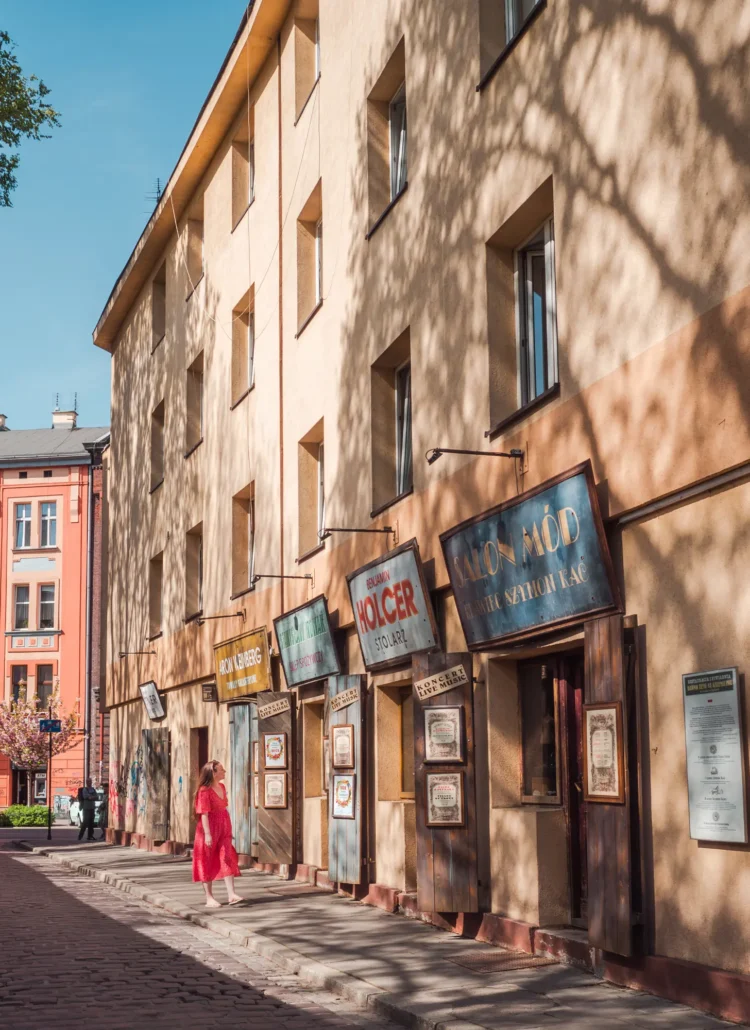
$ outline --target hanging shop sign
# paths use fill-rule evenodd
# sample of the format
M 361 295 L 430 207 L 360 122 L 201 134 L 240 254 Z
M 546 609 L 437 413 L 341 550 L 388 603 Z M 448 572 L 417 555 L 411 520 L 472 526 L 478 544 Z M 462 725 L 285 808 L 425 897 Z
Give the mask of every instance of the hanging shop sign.
M 334 712 L 341 710 L 353 704 L 359 700 L 359 689 L 356 687 L 344 690 L 330 698 L 330 709 Z
M 220 702 L 225 702 L 271 689 L 271 678 L 267 628 L 263 626 L 214 646 L 217 694 Z
M 204 702 L 216 702 L 218 699 L 216 683 L 211 682 L 202 684 L 202 698 Z
M 463 665 L 456 665 L 444 671 L 414 682 L 413 687 L 420 701 L 424 701 L 431 697 L 445 693 L 469 682 L 467 674 Z
M 412 540 L 347 576 L 349 590 L 356 628 L 365 666 L 369 671 L 395 664 L 414 654 L 435 649 L 438 643 L 438 633 L 424 577 L 417 541 Z
M 441 534 L 440 539 L 463 630 L 470 650 L 481 650 L 484 646 L 518 640 L 538 632 L 570 625 L 596 615 L 622 610 L 595 490 L 591 465 L 589 460 L 527 492 Z
M 158 692 L 155 682 L 150 681 L 139 685 L 139 689 L 149 718 L 154 721 L 162 719 L 166 716 L 161 696 Z
M 287 685 L 291 687 L 341 673 L 340 664 L 330 625 L 326 597 L 320 596 L 274 620 L 276 636 Z
M 697 840 L 738 843 L 748 843 L 744 759 L 744 743 L 740 710 L 737 667 L 683 675 L 683 694 L 685 727 L 690 831 L 690 837 Z
M 288 712 L 291 708 L 289 697 L 285 696 L 267 704 L 258 706 L 257 711 L 258 720 L 262 720 Z

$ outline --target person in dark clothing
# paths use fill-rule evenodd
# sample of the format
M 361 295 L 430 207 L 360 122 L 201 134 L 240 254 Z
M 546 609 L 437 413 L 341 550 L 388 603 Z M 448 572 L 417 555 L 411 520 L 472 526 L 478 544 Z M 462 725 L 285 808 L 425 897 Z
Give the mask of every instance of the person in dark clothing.
M 85 831 L 87 833 L 87 840 L 94 841 L 94 822 L 96 809 L 97 793 L 96 789 L 92 785 L 92 779 L 88 778 L 86 787 L 79 789 L 78 798 L 81 809 L 81 824 L 78 837 L 78 841 L 82 839 Z

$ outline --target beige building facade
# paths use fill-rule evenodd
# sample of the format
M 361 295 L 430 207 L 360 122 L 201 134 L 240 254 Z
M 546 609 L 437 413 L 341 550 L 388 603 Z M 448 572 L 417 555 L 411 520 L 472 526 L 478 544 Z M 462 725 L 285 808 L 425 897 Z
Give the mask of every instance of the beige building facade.
M 166 189 L 103 310 L 93 338 L 112 354 L 107 702 L 111 711 L 110 828 L 188 845 L 194 826 L 190 803 L 200 761 L 232 761 L 229 706 L 209 700 L 216 645 L 259 626 L 268 628 L 273 689 L 287 690 L 272 620 L 322 595 L 326 598 L 342 675 L 361 676 L 366 725 L 362 894 L 413 910 L 421 872 L 412 660 L 373 673 L 364 666 L 346 576 L 407 541 L 417 541 L 442 653 L 471 655 L 473 734 L 475 921 L 488 939 L 558 948 L 548 929 L 572 927 L 570 955 L 587 927 L 605 975 L 708 1004 L 723 1013 L 750 971 L 750 857 L 747 844 L 691 839 L 682 674 L 736 667 L 741 690 L 750 655 L 750 603 L 744 587 L 750 471 L 750 249 L 748 72 L 750 23 L 740 0 L 707 12 L 670 2 L 623 7 L 522 0 L 378 0 L 363 6 L 336 0 L 257 0 L 242 23 Z M 603 806 L 581 800 L 583 705 L 598 697 L 595 633 L 585 612 L 555 633 L 540 623 L 521 641 L 468 648 L 439 535 L 580 466 L 589 461 L 618 600 L 605 615 L 620 619 L 624 720 L 626 841 L 611 870 L 592 840 L 602 833 Z M 330 698 L 323 679 L 294 689 L 292 862 L 311 875 L 329 868 L 329 806 L 322 764 Z M 151 681 L 162 696 L 169 753 L 165 834 L 150 833 L 147 731 L 154 731 L 138 688 Z M 591 913 L 613 909 L 628 946 L 591 931 Z M 628 899 L 613 885 L 627 868 Z M 700 999 L 674 984 L 704 984 Z

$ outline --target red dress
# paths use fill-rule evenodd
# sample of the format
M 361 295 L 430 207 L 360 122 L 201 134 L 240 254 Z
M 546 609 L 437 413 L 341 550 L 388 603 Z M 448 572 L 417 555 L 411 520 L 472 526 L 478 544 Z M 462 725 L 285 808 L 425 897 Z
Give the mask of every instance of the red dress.
M 230 876 L 241 876 L 236 851 L 232 843 L 232 830 L 228 807 L 226 788 L 222 785 L 222 797 L 211 787 L 203 787 L 199 789 L 196 801 L 196 812 L 198 816 L 193 853 L 193 882 L 207 882 Z M 208 814 L 208 818 L 212 843 L 210 849 L 206 844 L 202 818 L 202 814 Z

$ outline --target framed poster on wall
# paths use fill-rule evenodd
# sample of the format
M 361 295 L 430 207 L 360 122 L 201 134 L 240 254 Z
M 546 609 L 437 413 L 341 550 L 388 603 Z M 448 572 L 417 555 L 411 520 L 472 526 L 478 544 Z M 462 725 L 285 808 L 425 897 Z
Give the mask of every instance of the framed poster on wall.
M 624 757 L 622 719 L 622 707 L 620 702 L 583 705 L 584 728 L 584 801 L 617 804 L 625 804 Z
M 332 727 L 331 732 L 331 743 L 332 763 L 334 769 L 350 769 L 354 767 L 354 724 L 344 724 Z
M 465 821 L 464 808 L 463 773 L 426 773 L 426 802 L 427 806 L 426 823 L 427 827 L 456 827 L 463 826 Z
M 265 769 L 286 769 L 287 765 L 287 734 L 283 733 L 263 733 L 264 761 Z
M 257 740 L 252 743 L 252 773 L 259 773 L 259 743 Z
M 424 709 L 425 732 L 425 749 L 424 762 L 429 763 L 459 763 L 464 761 L 462 722 L 462 706 L 431 706 Z
M 258 774 L 253 774 L 253 804 L 256 809 L 259 808 L 259 780 L 260 778 Z
M 333 774 L 333 783 L 332 815 L 334 819 L 355 819 L 355 776 L 351 774 Z
M 286 772 L 266 773 L 264 779 L 264 807 L 267 809 L 285 809 L 287 806 L 287 776 Z

